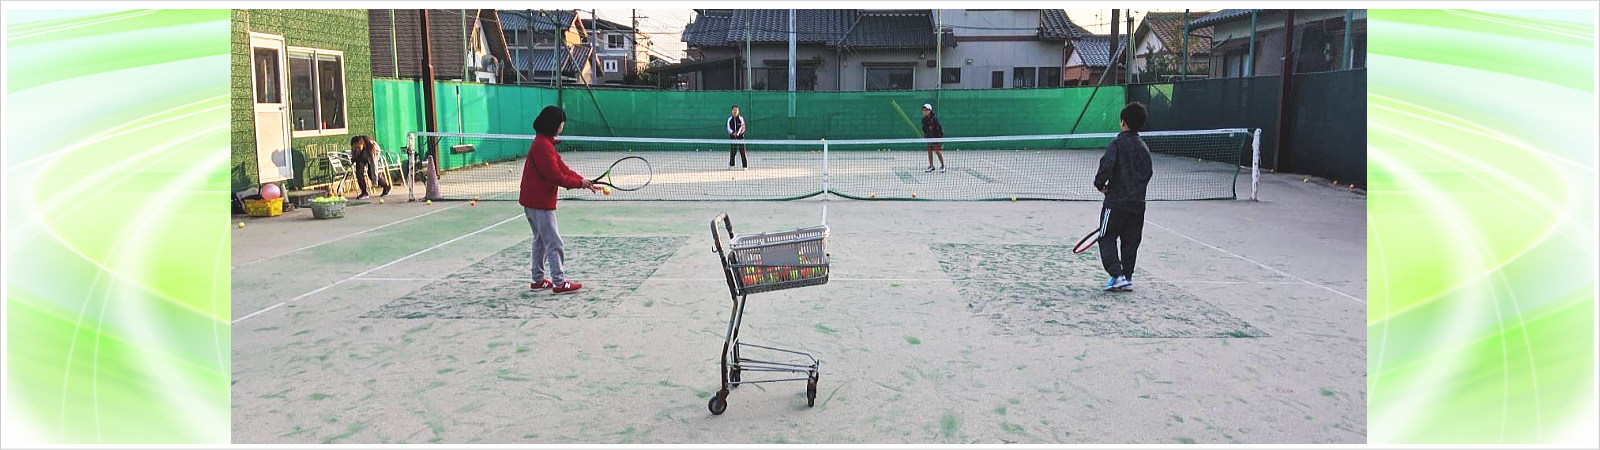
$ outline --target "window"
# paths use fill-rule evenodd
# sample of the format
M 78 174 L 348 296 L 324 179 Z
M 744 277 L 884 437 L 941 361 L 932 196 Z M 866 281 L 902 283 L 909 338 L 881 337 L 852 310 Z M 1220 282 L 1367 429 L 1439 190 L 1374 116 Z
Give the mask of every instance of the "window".
M 993 71 L 991 78 L 991 88 L 1004 88 L 1005 72 L 1003 71 Z
M 510 31 L 505 33 L 506 40 L 508 46 L 518 46 L 522 45 L 522 36 L 524 32 L 518 31 Z
M 766 69 L 764 89 L 778 91 L 788 91 L 788 73 L 786 64 L 768 61 Z M 796 71 L 796 91 L 815 91 L 817 66 L 809 64 L 800 64 Z M 763 81 L 757 80 L 757 86 L 761 85 Z
M 1018 88 L 1027 88 L 1035 86 L 1035 68 L 1029 67 L 1018 67 L 1013 69 L 1013 75 L 1012 86 Z
M 913 88 L 914 74 L 913 67 L 866 67 L 866 90 L 908 90 Z
M 961 84 L 961 73 L 960 68 L 943 68 L 941 75 L 941 83 L 948 84 Z
M 344 134 L 346 130 L 345 78 L 342 52 L 316 49 L 291 48 L 288 57 L 291 127 L 294 137 Z
M 617 34 L 607 35 L 607 48 L 612 49 L 620 49 L 625 48 L 625 36 Z
M 1062 76 L 1060 67 L 1038 67 L 1039 87 L 1056 87 L 1061 86 Z
M 254 77 L 255 87 L 255 103 L 282 103 L 281 92 L 278 63 L 279 54 L 277 49 L 258 47 L 254 50 L 255 65 L 257 73 Z
M 618 60 L 603 60 L 603 71 L 607 73 L 613 73 L 618 72 Z

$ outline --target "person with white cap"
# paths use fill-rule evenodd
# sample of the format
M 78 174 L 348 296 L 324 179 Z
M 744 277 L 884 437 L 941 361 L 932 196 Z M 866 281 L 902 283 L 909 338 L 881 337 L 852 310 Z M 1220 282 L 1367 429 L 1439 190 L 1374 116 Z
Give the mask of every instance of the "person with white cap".
M 923 116 L 922 123 L 922 131 L 925 138 L 944 138 L 942 126 L 937 116 L 933 113 L 933 108 L 931 104 L 924 104 L 922 111 Z M 936 170 L 933 164 L 935 155 L 938 155 L 939 167 L 936 169 L 941 173 L 946 173 L 945 164 L 942 152 L 942 143 L 930 143 L 927 148 L 929 165 L 925 172 L 932 172 Z

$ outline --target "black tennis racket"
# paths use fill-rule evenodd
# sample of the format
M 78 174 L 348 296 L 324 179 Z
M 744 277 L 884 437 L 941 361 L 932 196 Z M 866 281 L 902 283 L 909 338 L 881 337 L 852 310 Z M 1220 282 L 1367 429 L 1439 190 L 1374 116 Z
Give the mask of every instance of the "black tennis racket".
M 1095 245 L 1095 244 L 1101 236 L 1101 230 L 1098 228 L 1086 235 L 1078 241 L 1073 248 L 1073 253 L 1082 253 Z
M 653 177 L 653 171 L 648 161 L 642 157 L 634 156 L 629 156 L 616 161 L 602 174 L 591 180 L 592 184 L 607 186 L 623 191 L 635 191 L 648 185 Z

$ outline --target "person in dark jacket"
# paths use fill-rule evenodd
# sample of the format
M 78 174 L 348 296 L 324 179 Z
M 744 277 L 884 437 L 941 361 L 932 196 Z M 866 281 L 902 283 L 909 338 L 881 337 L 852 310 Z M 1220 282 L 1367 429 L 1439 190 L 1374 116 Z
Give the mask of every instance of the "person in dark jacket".
M 736 155 L 742 163 L 743 170 L 748 170 L 748 159 L 746 145 L 741 142 L 745 139 L 746 125 L 745 117 L 741 116 L 739 107 L 735 104 L 731 109 L 731 115 L 727 121 L 726 126 L 729 137 L 736 142 L 730 144 L 730 151 L 729 170 L 733 169 Z
M 380 177 L 375 167 L 376 161 L 381 150 L 374 139 L 365 135 L 358 135 L 351 138 L 350 145 L 350 153 L 360 191 L 357 199 L 364 199 L 369 197 L 367 180 L 370 178 L 374 183 L 382 188 L 382 193 L 378 196 L 383 197 L 389 194 L 391 187 L 387 181 Z
M 923 116 L 922 121 L 922 131 L 925 138 L 940 138 L 944 137 L 942 126 L 937 116 L 934 112 L 931 104 L 924 104 L 922 111 Z M 930 143 L 927 148 L 929 165 L 925 172 L 932 172 L 936 170 L 933 164 L 936 153 L 938 157 L 939 166 L 937 170 L 941 173 L 946 172 L 944 159 L 942 153 L 942 143 Z
M 537 134 L 525 159 L 518 198 L 532 231 L 531 256 L 531 290 L 552 289 L 554 293 L 560 294 L 579 290 L 583 285 L 566 279 L 563 267 L 564 255 L 564 243 L 559 233 L 555 215 L 557 188 L 602 190 L 570 169 L 555 150 L 556 138 L 564 128 L 565 114 L 561 108 L 547 105 L 532 123 Z M 550 278 L 544 278 L 546 262 L 548 263 Z
M 1152 175 L 1152 165 L 1149 150 L 1138 134 L 1145 124 L 1148 113 L 1144 105 L 1135 101 L 1124 107 L 1120 114 L 1121 132 L 1110 143 L 1101 159 L 1093 183 L 1094 187 L 1105 195 L 1101 217 L 1101 234 L 1098 243 L 1103 265 L 1110 277 L 1103 288 L 1108 291 L 1131 291 L 1133 275 L 1144 222 L 1146 190 Z

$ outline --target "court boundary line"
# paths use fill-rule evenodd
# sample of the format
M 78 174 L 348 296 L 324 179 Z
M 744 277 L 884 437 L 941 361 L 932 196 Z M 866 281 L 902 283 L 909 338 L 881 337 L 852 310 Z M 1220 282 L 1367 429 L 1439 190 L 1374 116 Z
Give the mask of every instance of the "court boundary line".
M 270 256 L 257 259 L 231 267 L 230 271 L 235 270 L 267 260 L 278 258 L 302 251 L 336 242 L 353 237 L 375 231 L 395 225 L 446 211 L 463 206 L 464 204 L 443 208 L 391 222 L 372 228 L 352 233 L 326 241 L 305 246 Z
M 853 282 L 980 282 L 996 284 L 1094 284 L 1093 280 L 1053 281 L 986 280 L 947 278 L 830 278 L 830 282 L 834 281 Z M 468 282 L 513 282 L 520 283 L 530 281 L 525 278 L 507 278 L 485 277 L 459 278 L 397 277 L 363 277 L 350 279 L 349 281 L 415 282 L 461 281 Z M 1221 280 L 1179 280 L 1143 279 L 1141 282 L 1175 284 L 1208 284 L 1231 285 L 1266 284 L 1272 285 L 1289 284 L 1302 284 L 1304 281 L 1243 281 Z M 650 278 L 586 278 L 587 282 L 633 282 L 656 281 L 679 282 L 724 282 L 725 278 L 688 278 L 652 277 Z
M 311 291 L 251 313 L 231 321 L 229 325 L 236 325 L 245 320 L 285 305 L 324 291 L 344 283 L 410 259 L 425 253 L 489 230 L 516 219 L 525 217 L 522 213 L 508 218 L 463 235 L 428 247 L 379 266 L 360 272 Z
M 1364 306 L 1368 304 L 1364 300 L 1338 290 L 1332 288 L 1288 273 L 1258 261 L 1235 253 L 1192 237 L 1150 220 L 1145 220 L 1146 223 L 1153 225 L 1164 230 L 1228 255 L 1257 265 L 1278 274 L 1291 278 L 1300 282 L 1320 288 L 1344 297 Z

